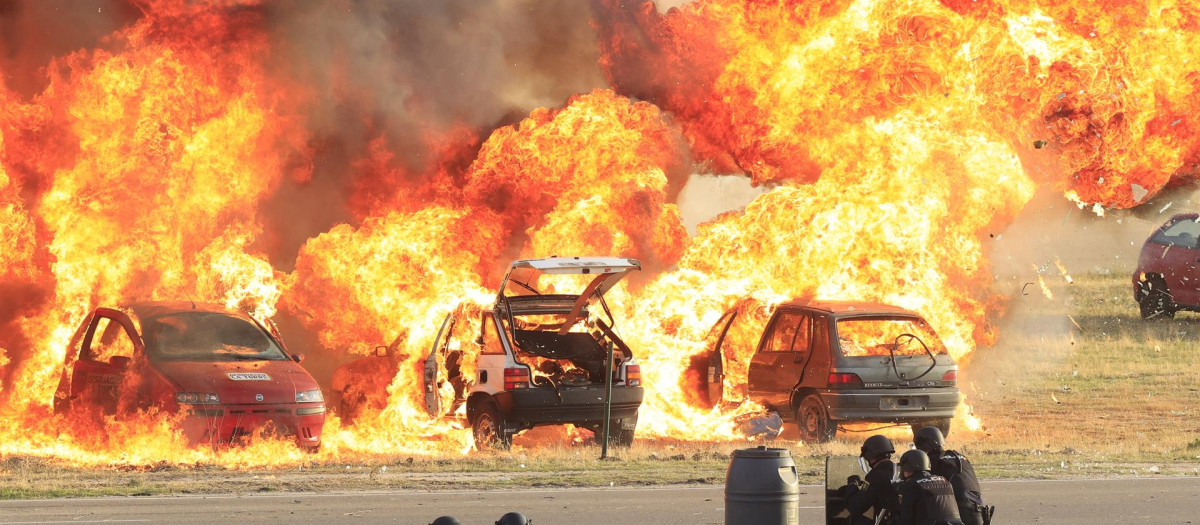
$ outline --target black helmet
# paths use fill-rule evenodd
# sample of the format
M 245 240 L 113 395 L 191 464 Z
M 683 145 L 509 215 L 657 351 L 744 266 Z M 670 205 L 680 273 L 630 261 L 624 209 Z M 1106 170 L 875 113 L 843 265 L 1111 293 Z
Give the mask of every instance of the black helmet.
M 462 525 L 457 519 L 450 516 L 441 516 L 434 520 L 430 525 Z
M 926 453 L 920 450 L 909 450 L 902 455 L 899 464 L 901 472 L 910 472 L 929 471 L 931 468 L 929 457 Z
M 495 522 L 495 525 L 532 525 L 532 520 L 528 519 L 520 513 L 516 512 L 509 512 L 501 517 L 498 521 Z
M 916 448 L 927 452 L 932 451 L 940 450 L 944 448 L 945 444 L 944 436 L 940 429 L 934 426 L 927 426 L 918 430 L 914 435 L 914 444 Z
M 875 435 L 866 439 L 861 448 L 860 456 L 867 459 L 870 459 L 887 454 L 895 454 L 895 449 L 891 441 L 886 436 L 880 435 Z

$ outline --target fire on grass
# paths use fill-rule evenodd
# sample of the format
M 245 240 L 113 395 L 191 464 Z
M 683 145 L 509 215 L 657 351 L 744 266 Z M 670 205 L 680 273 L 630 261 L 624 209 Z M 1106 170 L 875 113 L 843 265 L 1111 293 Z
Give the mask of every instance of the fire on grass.
M 443 317 L 461 304 L 487 305 L 507 260 L 565 254 L 636 256 L 648 271 L 609 296 L 622 337 L 637 351 L 647 388 L 638 428 L 640 438 L 740 440 L 738 419 L 757 407 L 703 409 L 689 390 L 689 364 L 718 316 L 747 296 L 768 304 L 800 296 L 886 302 L 923 313 L 959 361 L 996 338 L 992 325 L 1005 300 L 989 293 L 988 238 L 1009 223 L 1043 184 L 1095 209 L 1133 206 L 1167 186 L 1194 179 L 1200 160 L 1200 133 L 1192 133 L 1200 64 L 1200 14 L 1188 5 L 907 0 L 770 3 L 701 0 L 661 14 L 652 4 L 595 0 L 592 12 L 600 63 L 611 87 L 573 96 L 557 108 L 536 109 L 515 124 L 494 129 L 458 123 L 426 131 L 417 152 L 401 150 L 382 132 L 343 166 L 343 184 L 313 205 L 347 209 L 345 220 L 310 237 L 289 255 L 277 245 L 279 222 L 264 219 L 287 187 L 312 183 L 319 156 L 313 114 L 320 101 L 314 89 L 270 65 L 279 44 L 270 4 L 246 1 L 211 5 L 149 0 L 135 3 L 138 15 L 96 47 L 56 56 L 42 71 L 46 88 L 30 96 L 0 84 L 0 357 L 0 456 L 32 453 L 79 465 L 212 463 L 234 467 L 348 459 L 380 453 L 461 454 L 473 448 L 468 430 L 451 414 L 429 415 L 423 403 L 421 366 Z M 255 435 L 239 448 L 191 448 L 172 424 L 180 416 L 141 409 L 89 421 L 52 411 L 70 339 L 90 309 L 136 300 L 217 301 L 261 318 L 294 318 L 315 362 L 336 364 L 372 354 L 375 345 L 391 343 L 386 376 L 357 379 L 381 382 L 384 397 L 351 420 L 331 412 L 316 456 L 297 450 L 290 441 Z M 681 188 L 696 170 L 744 175 L 771 188 L 741 211 L 718 216 L 689 237 L 676 202 Z M 957 428 L 979 428 L 979 419 L 963 411 Z M 745 343 L 731 361 L 746 362 L 753 345 Z M 402 159 L 422 154 L 430 159 L 418 168 Z

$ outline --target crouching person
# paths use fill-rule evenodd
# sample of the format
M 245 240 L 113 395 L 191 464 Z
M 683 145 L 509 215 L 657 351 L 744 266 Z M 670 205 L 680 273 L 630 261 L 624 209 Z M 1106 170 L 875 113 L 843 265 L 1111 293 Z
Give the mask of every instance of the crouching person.
M 929 457 L 922 450 L 910 450 L 901 456 L 899 467 L 903 480 L 898 487 L 899 525 L 962 525 L 952 485 L 943 477 L 931 473 Z
M 914 446 L 928 455 L 931 466 L 931 473 L 945 477 L 952 485 L 961 519 L 965 525 L 988 525 L 995 508 L 985 506 L 979 482 L 972 465 L 966 457 L 953 450 L 945 450 L 945 437 L 937 427 L 929 426 L 919 429 L 914 435 Z
M 880 523 L 890 525 L 894 522 L 896 506 L 896 492 L 892 482 L 898 479 L 896 467 L 891 458 L 895 451 L 892 443 L 886 436 L 876 435 L 868 438 L 861 447 L 860 457 L 867 462 L 871 469 L 867 474 L 865 481 L 853 475 L 849 481 L 844 495 L 853 525 Z M 873 508 L 877 516 L 883 515 L 882 519 L 874 520 L 865 516 L 866 512 Z

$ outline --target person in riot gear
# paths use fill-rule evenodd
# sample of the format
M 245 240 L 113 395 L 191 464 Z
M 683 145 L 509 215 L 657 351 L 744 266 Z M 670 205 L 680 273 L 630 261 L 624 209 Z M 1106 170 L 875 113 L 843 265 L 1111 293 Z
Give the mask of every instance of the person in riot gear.
M 943 477 L 930 473 L 930 459 L 922 450 L 911 450 L 902 454 L 898 468 L 904 481 L 897 486 L 899 515 L 897 525 L 963 525 L 959 515 L 952 485 Z
M 456 519 L 450 516 L 442 516 L 435 519 L 430 525 L 461 525 L 461 523 Z
M 516 512 L 510 512 L 503 515 L 499 520 L 495 522 L 495 525 L 532 525 L 532 521 L 520 513 Z
M 867 474 L 865 481 L 856 476 L 851 476 L 848 480 L 845 494 L 846 504 L 851 516 L 851 522 L 855 525 L 875 523 L 864 515 L 868 509 L 874 508 L 877 515 L 884 512 L 893 517 L 897 506 L 897 495 L 892 483 L 897 479 L 896 465 L 890 460 L 895 451 L 893 444 L 886 436 L 875 435 L 868 438 L 861 447 L 860 457 L 867 462 L 871 469 Z M 880 523 L 893 523 L 886 520 Z
M 928 455 L 931 465 L 931 473 L 942 476 L 948 480 L 953 487 L 961 519 L 965 525 L 989 525 L 995 507 L 989 507 L 984 504 L 978 479 L 971 463 L 961 454 L 952 450 L 945 450 L 945 440 L 941 430 L 933 426 L 928 426 L 918 430 L 914 435 L 914 446 Z

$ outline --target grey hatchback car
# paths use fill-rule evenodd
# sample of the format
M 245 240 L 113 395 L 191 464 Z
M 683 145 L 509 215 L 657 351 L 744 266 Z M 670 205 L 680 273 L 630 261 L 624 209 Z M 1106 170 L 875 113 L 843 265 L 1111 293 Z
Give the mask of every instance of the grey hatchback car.
M 747 298 L 725 313 L 708 333 L 706 352 L 693 360 L 693 396 L 700 405 L 739 404 L 748 398 L 796 422 L 802 439 L 813 443 L 832 440 L 843 423 L 870 422 L 909 424 L 914 430 L 932 424 L 948 435 L 951 421 L 961 397 L 957 384 L 957 366 L 932 328 L 920 315 L 904 309 L 879 303 L 823 301 L 800 299 L 769 307 Z

